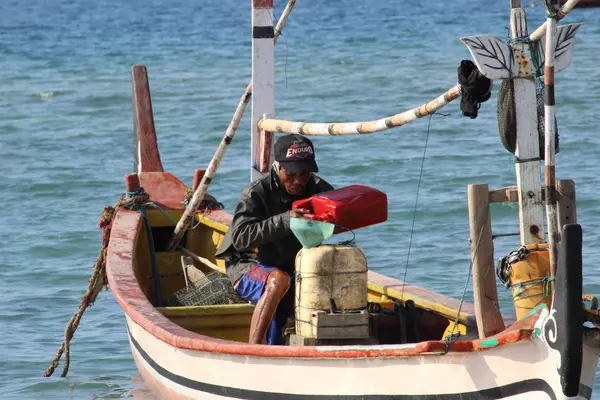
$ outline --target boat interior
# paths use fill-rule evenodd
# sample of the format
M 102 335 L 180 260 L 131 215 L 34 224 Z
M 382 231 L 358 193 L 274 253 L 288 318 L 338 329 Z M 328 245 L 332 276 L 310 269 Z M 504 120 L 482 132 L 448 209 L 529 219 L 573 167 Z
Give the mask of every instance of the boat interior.
M 254 307 L 251 303 L 165 306 L 164 301 L 186 287 L 186 279 L 182 265 L 183 250 L 166 251 L 168 241 L 173 233 L 176 222 L 181 218 L 183 210 L 147 210 L 148 218 L 151 226 L 155 257 L 160 283 L 160 305 L 157 297 L 152 269 L 152 254 L 148 242 L 148 232 L 142 220 L 133 257 L 135 273 L 140 286 L 148 299 L 163 315 L 176 324 L 190 331 L 210 337 L 248 343 L 250 323 Z M 457 308 L 447 302 L 456 301 L 415 286 L 406 286 L 402 292 L 402 285 L 392 285 L 400 281 L 369 272 L 368 280 L 369 340 L 338 343 L 329 341 L 328 344 L 400 344 L 443 339 L 453 332 L 454 337 L 471 338 L 476 334 L 475 322 L 467 304 L 456 321 Z M 211 219 L 209 215 L 198 213 L 192 226 L 183 239 L 182 248 L 213 263 L 219 267 L 221 274 L 225 278 L 225 266 L 223 260 L 216 260 L 214 256 L 228 227 Z M 193 266 L 207 275 L 214 269 L 195 259 Z

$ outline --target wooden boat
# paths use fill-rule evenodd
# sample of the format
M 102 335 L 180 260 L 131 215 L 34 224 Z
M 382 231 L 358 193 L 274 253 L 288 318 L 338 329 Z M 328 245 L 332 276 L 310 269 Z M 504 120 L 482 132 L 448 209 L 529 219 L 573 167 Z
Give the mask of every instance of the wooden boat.
M 203 196 L 216 168 L 213 162 L 207 171 L 198 171 L 194 188 L 204 201 L 202 209 L 192 212 L 193 226 L 186 230 L 181 247 L 169 248 L 176 225 L 185 215 L 183 200 L 189 199 L 188 186 L 163 169 L 155 135 L 146 70 L 144 66 L 134 66 L 134 173 L 126 177 L 128 195 L 140 199 L 135 209 L 120 208 L 113 219 L 107 255 L 107 276 L 113 293 L 125 314 L 132 354 L 142 377 L 157 396 L 166 399 L 242 398 L 247 399 L 474 399 L 506 398 L 517 399 L 590 399 L 600 351 L 597 302 L 589 310 L 582 307 L 581 228 L 574 223 L 574 187 L 564 180 L 558 188 L 557 215 L 562 240 L 545 243 L 543 229 L 536 231 L 530 226 L 544 226 L 542 203 L 525 199 L 541 198 L 538 137 L 527 130 L 538 130 L 524 111 L 536 103 L 533 79 L 514 79 L 519 126 L 516 156 L 521 160 L 538 158 L 538 162 L 516 164 L 518 186 L 491 190 L 485 185 L 469 185 L 469 200 L 475 305 L 470 305 L 369 270 L 367 287 L 369 303 L 378 305 L 372 314 L 400 307 L 401 313 L 414 305 L 413 314 L 420 323 L 388 340 L 335 344 L 270 346 L 247 344 L 252 304 L 231 304 L 165 307 L 162 301 L 187 285 L 180 257 L 194 253 L 196 268 L 207 273 L 214 267 L 224 273 L 224 263 L 214 257 L 232 218 L 213 198 Z M 560 247 L 557 271 L 553 279 L 542 279 L 542 284 L 554 283 L 550 296 L 516 321 L 505 321 L 498 311 L 495 277 L 488 272 L 493 265 L 489 203 L 520 201 L 521 243 L 533 252 L 547 247 L 549 254 Z M 262 33 L 253 37 L 253 147 L 261 144 L 263 160 L 252 160 L 263 169 L 269 166 L 270 133 L 338 134 L 369 133 L 398 126 L 429 114 L 460 95 L 459 86 L 425 105 L 386 119 L 364 123 L 316 124 L 274 120 L 268 116 L 274 114 L 272 61 L 273 29 L 267 16 L 272 12 L 272 0 L 253 0 L 253 31 Z M 490 36 L 463 37 L 481 73 L 492 79 L 534 76 L 535 72 L 507 55 L 511 52 L 519 59 L 530 57 L 529 44 L 515 42 L 509 46 Z M 560 71 L 570 60 L 575 26 L 560 27 L 556 37 L 569 37 L 559 43 L 568 49 L 555 57 L 551 52 L 546 65 Z M 525 11 L 513 2 L 511 22 L 514 37 L 523 37 Z M 553 181 L 543 188 L 551 199 Z M 483 58 L 492 47 L 499 56 Z M 225 148 L 232 136 L 225 135 L 220 149 Z M 567 29 L 569 34 L 561 36 L 561 29 Z M 502 59 L 511 61 L 498 67 Z M 552 164 L 545 171 L 553 173 Z

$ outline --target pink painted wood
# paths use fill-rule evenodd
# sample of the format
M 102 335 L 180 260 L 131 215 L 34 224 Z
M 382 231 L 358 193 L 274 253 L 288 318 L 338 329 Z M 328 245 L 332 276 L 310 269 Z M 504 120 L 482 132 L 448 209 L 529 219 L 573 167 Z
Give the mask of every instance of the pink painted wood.
M 181 202 L 185 200 L 187 191 L 187 187 L 181 181 L 171 174 L 166 172 L 143 172 L 138 174 L 140 183 L 144 190 L 150 197 L 149 201 L 154 202 L 162 208 L 179 210 L 186 208 Z
M 137 150 L 133 157 L 137 162 L 135 168 L 135 172 L 164 172 L 159 153 L 154 123 L 151 99 L 147 71 L 145 65 L 134 65 L 132 68 L 133 92 L 134 120 L 134 142 L 137 146 Z

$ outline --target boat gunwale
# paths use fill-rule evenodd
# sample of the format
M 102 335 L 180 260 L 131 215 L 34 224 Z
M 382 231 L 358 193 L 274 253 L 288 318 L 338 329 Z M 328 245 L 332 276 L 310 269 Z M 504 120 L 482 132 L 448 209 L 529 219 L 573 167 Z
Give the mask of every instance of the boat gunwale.
M 384 347 L 374 345 L 373 349 L 357 348 L 345 349 L 343 345 L 320 350 L 317 346 L 275 346 L 248 344 L 210 337 L 187 330 L 171 321 L 152 305 L 139 286 L 133 267 L 133 254 L 142 222 L 142 217 L 138 212 L 120 209 L 114 219 L 106 259 L 107 276 L 113 295 L 128 317 L 152 335 L 166 343 L 178 348 L 198 351 L 247 356 L 297 358 L 349 358 L 401 357 L 443 354 L 449 352 L 469 352 L 486 350 L 510 343 L 526 340 L 532 336 L 533 328 L 538 316 L 534 315 L 519 321 L 493 337 L 482 340 L 453 341 L 449 346 L 442 340 L 415 343 L 411 348 Z

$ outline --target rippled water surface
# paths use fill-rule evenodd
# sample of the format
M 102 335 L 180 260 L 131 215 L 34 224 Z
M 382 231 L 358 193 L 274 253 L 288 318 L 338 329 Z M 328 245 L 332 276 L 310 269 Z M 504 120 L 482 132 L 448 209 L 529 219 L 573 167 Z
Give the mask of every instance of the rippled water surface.
M 59 345 L 67 321 L 78 306 L 100 246 L 100 231 L 96 226 L 103 206 L 112 205 L 124 190 L 123 178 L 132 168 L 132 120 L 130 66 L 136 62 L 148 65 L 158 139 L 164 168 L 190 184 L 194 169 L 206 167 L 250 78 L 250 1 L 123 0 L 0 0 L 0 16 L 0 218 L 0 319 L 3 335 L 0 399 L 86 399 L 126 397 L 149 398 L 140 380 L 128 346 L 123 315 L 110 292 L 102 293 L 94 306 L 86 312 L 73 342 L 69 378 L 40 378 Z M 507 38 L 508 1 L 346 1 L 299 1 L 278 44 L 276 70 L 277 117 L 311 121 L 351 121 L 380 118 L 425 103 L 454 85 L 459 61 L 470 56 L 458 37 L 486 33 Z M 357 231 L 357 242 L 365 251 L 372 269 L 401 279 L 407 266 L 407 281 L 459 298 L 467 275 L 469 253 L 466 190 L 467 183 L 488 183 L 492 189 L 515 183 L 513 158 L 503 148 L 497 135 L 495 90 L 493 98 L 482 106 L 477 120 L 464 119 L 456 102 L 431 119 L 430 131 L 428 118 L 390 132 L 361 136 L 314 139 L 322 176 L 338 187 L 361 182 L 378 188 L 389 195 L 389 222 Z M 579 218 L 585 230 L 585 292 L 600 295 L 599 247 L 600 206 L 596 198 L 598 188 L 600 75 L 597 68 L 600 42 L 600 9 L 576 10 L 566 20 L 585 23 L 578 35 L 572 64 L 557 76 L 557 98 L 561 151 L 557 158 L 557 176 L 576 180 Z M 249 181 L 249 117 L 245 118 L 210 190 L 231 212 L 243 185 Z M 493 231 L 506 234 L 518 230 L 515 205 L 493 205 Z M 527 4 L 531 30 L 543 22 L 544 12 L 539 3 Z M 518 244 L 513 237 L 496 241 L 496 256 L 504 255 Z M 504 313 L 512 313 L 507 292 L 500 288 Z M 415 216 L 416 189 L 421 182 Z M 284 5 L 278 3 L 275 15 L 279 15 Z M 426 156 L 420 176 L 426 138 Z

